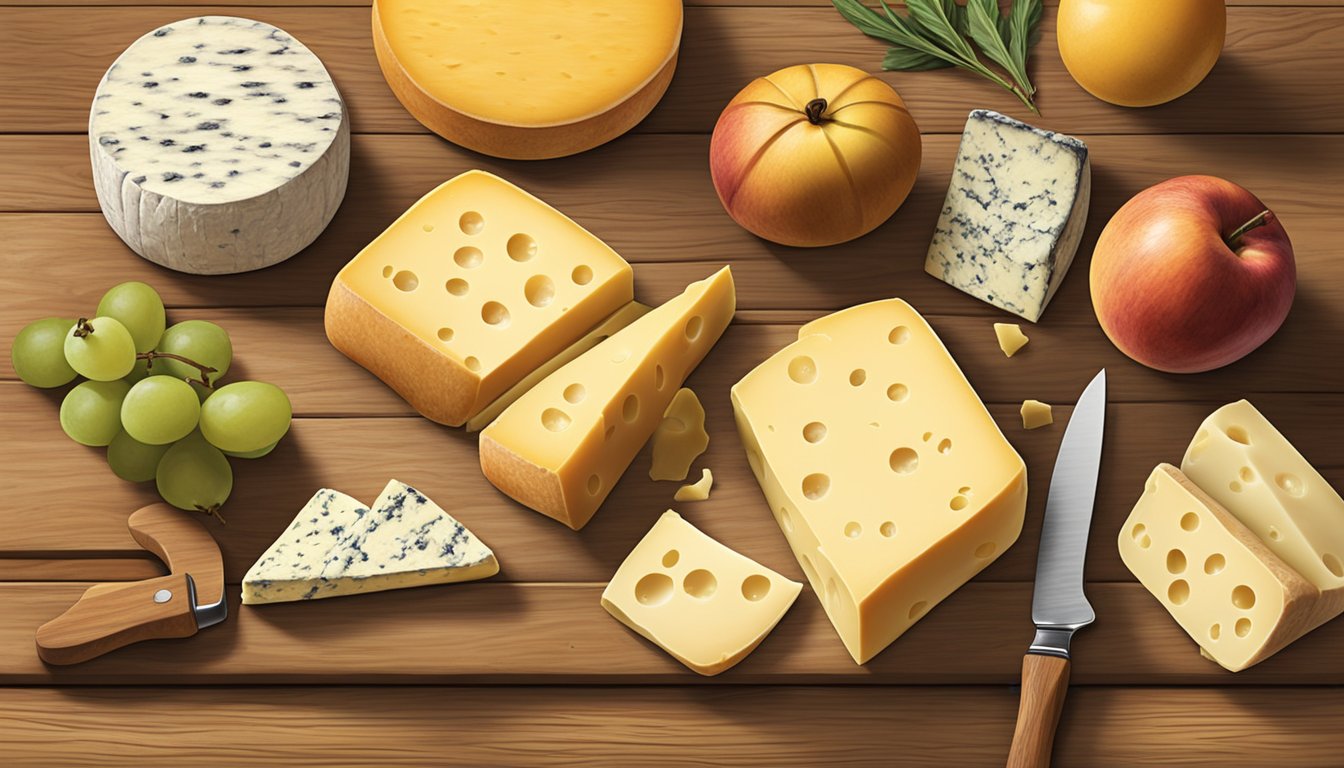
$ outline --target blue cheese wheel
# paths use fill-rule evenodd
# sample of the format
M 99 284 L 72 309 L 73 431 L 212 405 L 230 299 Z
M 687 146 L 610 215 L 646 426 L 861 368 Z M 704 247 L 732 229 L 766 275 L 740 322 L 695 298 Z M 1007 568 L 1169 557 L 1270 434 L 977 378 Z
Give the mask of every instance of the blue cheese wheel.
M 103 212 L 112 229 L 136 252 L 154 263 L 192 274 L 227 274 L 262 268 L 287 259 L 311 243 L 327 226 L 345 194 L 349 161 L 349 125 L 341 97 L 329 73 L 314 53 L 283 30 L 265 23 L 236 17 L 208 16 L 173 22 L 144 35 L 123 52 L 100 80 L 90 113 L 89 138 L 95 188 Z

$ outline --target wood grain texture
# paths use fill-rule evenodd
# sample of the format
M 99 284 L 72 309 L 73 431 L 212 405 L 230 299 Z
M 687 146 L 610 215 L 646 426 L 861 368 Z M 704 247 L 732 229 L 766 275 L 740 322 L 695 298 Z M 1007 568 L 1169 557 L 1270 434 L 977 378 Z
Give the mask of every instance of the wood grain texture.
M 1007 761 L 1007 768 L 1049 768 L 1058 724 L 1069 688 L 1070 659 L 1028 653 L 1023 660 L 1020 702 L 1012 741 Z
M 1056 48 L 1053 13 L 1047 13 L 1031 70 L 1045 126 L 1077 132 L 1139 133 L 1339 131 L 1344 125 L 1344 104 L 1330 96 L 1344 88 L 1344 49 L 1330 43 L 1344 33 L 1344 8 L 1238 7 L 1228 9 L 1227 44 L 1217 67 L 1197 90 L 1169 104 L 1137 111 L 1100 103 L 1075 84 L 1065 70 Z M 89 99 L 106 68 L 129 43 L 158 25 L 187 16 L 208 13 L 240 14 L 278 25 L 303 41 L 325 62 L 346 99 L 355 132 L 426 132 L 401 107 L 382 80 L 373 56 L 368 9 L 351 7 L 292 8 L 219 5 L 105 8 L 0 8 L 0 28 L 8 30 L 10 44 L 0 49 L 0 71 L 42 71 L 45 77 L 15 79 L 0 95 L 0 132 L 79 132 L 86 129 Z M 864 36 L 829 7 L 687 7 L 681 58 L 666 98 L 635 131 L 641 132 L 708 133 L 723 106 L 750 79 L 798 62 L 834 62 L 877 71 L 886 47 Z M 969 72 L 944 70 L 921 73 L 882 73 L 880 77 L 897 86 L 924 132 L 959 133 L 969 109 L 983 107 L 1029 116 L 1019 102 L 1007 92 Z M 1312 76 L 1303 77 L 1303 57 L 1309 57 Z

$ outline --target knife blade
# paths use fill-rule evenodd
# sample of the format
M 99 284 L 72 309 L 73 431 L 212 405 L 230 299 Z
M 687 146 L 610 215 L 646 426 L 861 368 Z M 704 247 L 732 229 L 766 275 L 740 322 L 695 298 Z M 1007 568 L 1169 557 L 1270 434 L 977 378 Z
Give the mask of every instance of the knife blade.
M 1053 472 L 1043 520 L 1031 614 L 1037 631 L 1024 659 L 1018 719 L 1007 764 L 1009 768 L 1042 768 L 1049 765 L 1055 731 L 1068 687 L 1071 638 L 1076 631 L 1094 622 L 1096 616 L 1084 593 L 1083 569 L 1100 465 L 1105 418 L 1106 378 L 1104 369 L 1093 378 L 1079 398 L 1063 436 Z

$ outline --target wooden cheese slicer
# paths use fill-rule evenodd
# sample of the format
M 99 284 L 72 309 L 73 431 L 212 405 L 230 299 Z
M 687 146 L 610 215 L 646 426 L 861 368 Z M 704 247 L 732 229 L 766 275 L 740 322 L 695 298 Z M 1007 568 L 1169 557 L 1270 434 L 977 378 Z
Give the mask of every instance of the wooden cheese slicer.
M 227 618 L 222 559 L 217 543 L 201 523 L 167 504 L 154 504 L 135 511 L 127 520 L 131 535 L 143 547 L 157 556 L 169 567 L 169 575 L 128 583 L 102 583 L 89 588 L 76 603 L 59 616 L 41 626 L 36 633 L 37 654 L 48 664 L 63 665 L 79 663 L 143 640 L 188 637 Z

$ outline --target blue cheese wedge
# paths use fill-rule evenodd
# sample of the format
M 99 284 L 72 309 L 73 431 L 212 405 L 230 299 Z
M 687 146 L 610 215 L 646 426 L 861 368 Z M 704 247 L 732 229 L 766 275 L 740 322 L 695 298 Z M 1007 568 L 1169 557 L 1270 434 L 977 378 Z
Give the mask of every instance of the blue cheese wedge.
M 233 273 L 262 268 L 289 258 L 312 242 L 327 226 L 344 196 L 348 177 L 349 124 L 339 92 L 321 61 L 299 41 L 272 25 L 238 17 L 206 16 L 176 21 L 149 32 L 126 49 L 101 78 L 92 105 L 88 130 L 95 188 L 102 211 L 114 231 L 139 255 L 162 266 L 197 274 Z
M 247 572 L 242 583 L 243 604 L 253 604 L 298 601 L 486 578 L 498 573 L 499 565 L 492 551 L 460 523 L 415 489 L 392 479 L 371 508 L 342 493 L 328 489 L 318 491 L 282 535 Z
M 1036 323 L 1062 282 L 1081 240 L 1090 199 L 1090 166 L 1087 145 L 1075 138 L 1040 129 L 989 110 L 971 111 L 960 144 L 947 196 L 927 255 L 926 272 L 956 288 L 997 307 Z

